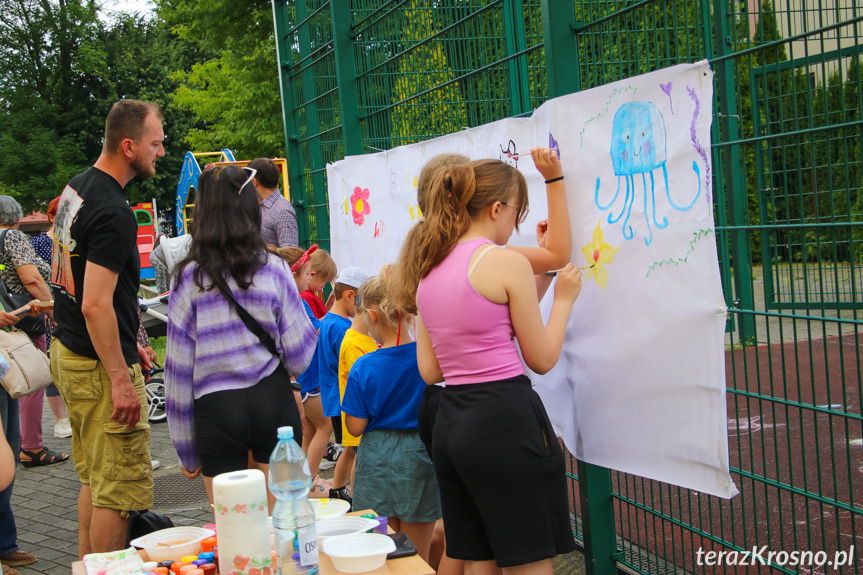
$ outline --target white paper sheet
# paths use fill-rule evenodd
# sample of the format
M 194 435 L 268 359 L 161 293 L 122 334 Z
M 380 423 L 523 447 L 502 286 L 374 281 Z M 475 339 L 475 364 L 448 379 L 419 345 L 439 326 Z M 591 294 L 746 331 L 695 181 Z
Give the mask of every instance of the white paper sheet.
M 473 159 L 499 158 L 512 163 L 526 175 L 530 190 L 530 217 L 509 243 L 535 246 L 535 223 L 548 216 L 544 184 L 529 157 L 511 158 L 537 145 L 558 147 L 563 165 L 572 230 L 572 262 L 586 268 L 584 287 L 574 307 L 560 361 L 546 376 L 530 375 L 569 451 L 584 461 L 724 497 L 738 493 L 729 475 L 726 421 L 723 329 L 726 315 L 718 267 L 712 206 L 710 138 L 713 75 L 705 61 L 671 68 L 548 101 L 529 118 L 508 119 L 386 152 L 349 158 L 328 166 L 332 254 L 339 266 L 357 265 L 374 274 L 382 265 L 396 261 L 408 230 L 417 221 L 416 180 L 424 164 L 439 153 L 461 153 Z M 551 304 L 552 287 L 541 304 L 545 315 Z

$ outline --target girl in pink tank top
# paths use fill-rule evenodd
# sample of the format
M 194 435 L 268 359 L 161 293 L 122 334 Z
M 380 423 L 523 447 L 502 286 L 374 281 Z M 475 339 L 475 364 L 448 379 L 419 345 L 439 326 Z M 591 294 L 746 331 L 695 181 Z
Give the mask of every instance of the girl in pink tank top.
M 534 564 L 539 572 L 551 573 L 551 558 L 574 547 L 569 523 L 563 456 L 544 409 L 526 377 L 514 343 L 517 337 L 525 364 L 539 374 L 552 369 L 561 352 L 567 320 L 581 287 L 581 272 L 570 263 L 558 275 L 549 322 L 543 326 L 534 275 L 562 265 L 550 257 L 501 248 L 528 213 L 527 185 L 521 172 L 498 160 L 482 160 L 441 168 L 434 176 L 426 200 L 425 221 L 411 232 L 402 250 L 396 285 L 401 307 L 417 310 L 417 361 L 422 378 L 428 383 L 447 382 L 440 395 L 431 449 L 440 487 L 446 533 L 448 557 L 481 564 L 464 566 L 490 572 L 493 560 L 500 567 Z M 551 150 L 536 148 L 530 154 L 547 184 L 550 232 L 565 230 L 565 255 L 569 261 L 569 228 L 561 165 Z M 531 530 L 521 529 L 526 517 Z

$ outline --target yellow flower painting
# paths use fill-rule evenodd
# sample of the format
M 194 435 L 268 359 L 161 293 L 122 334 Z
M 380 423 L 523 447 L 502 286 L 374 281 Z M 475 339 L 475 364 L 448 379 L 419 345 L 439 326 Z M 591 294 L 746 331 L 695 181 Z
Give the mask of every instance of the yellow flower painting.
M 586 279 L 594 277 L 597 284 L 604 290 L 607 284 L 608 276 L 606 265 L 612 262 L 616 253 L 619 249 L 612 246 L 604 241 L 601 226 L 600 228 L 601 219 L 597 225 L 593 233 L 592 239 L 582 250 L 587 260 L 587 262 L 584 268 L 587 272 Z

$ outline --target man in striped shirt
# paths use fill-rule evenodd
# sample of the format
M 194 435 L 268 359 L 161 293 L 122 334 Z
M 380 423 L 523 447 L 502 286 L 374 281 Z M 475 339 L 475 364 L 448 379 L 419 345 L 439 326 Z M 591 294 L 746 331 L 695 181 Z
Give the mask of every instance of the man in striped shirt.
M 248 167 L 257 170 L 253 183 L 258 193 L 261 204 L 261 231 L 266 244 L 279 247 L 298 246 L 298 228 L 296 214 L 293 206 L 281 193 L 278 188 L 279 182 L 279 169 L 273 161 L 267 158 L 259 158 L 249 162 Z

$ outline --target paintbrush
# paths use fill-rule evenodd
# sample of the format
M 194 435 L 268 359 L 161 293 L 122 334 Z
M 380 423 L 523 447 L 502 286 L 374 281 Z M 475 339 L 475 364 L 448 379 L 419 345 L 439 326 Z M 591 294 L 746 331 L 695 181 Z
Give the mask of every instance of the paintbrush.
M 514 158 L 516 159 L 523 156 L 531 156 L 531 152 L 522 152 L 524 153 L 511 154 L 507 154 L 508 159 L 509 158 Z M 556 148 L 550 148 L 551 151 L 558 151 L 558 149 Z
M 553 277 L 557 275 L 557 273 L 562 271 L 566 268 L 565 267 L 563 268 L 556 269 L 545 273 L 545 275 Z M 595 265 L 595 263 L 588 266 L 577 267 L 574 269 L 583 270 L 593 268 Z

